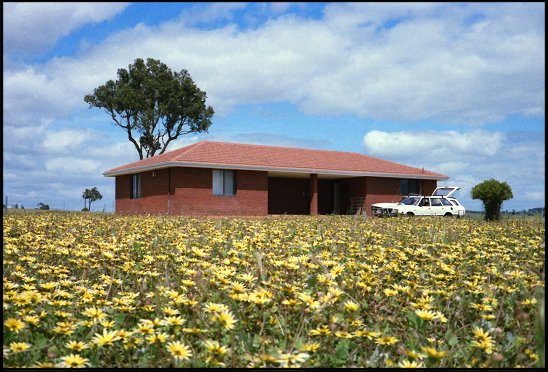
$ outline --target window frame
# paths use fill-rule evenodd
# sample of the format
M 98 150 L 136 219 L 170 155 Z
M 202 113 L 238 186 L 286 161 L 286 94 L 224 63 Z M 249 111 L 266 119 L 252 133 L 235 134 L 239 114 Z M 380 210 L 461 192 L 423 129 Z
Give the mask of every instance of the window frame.
M 215 196 L 227 196 L 232 197 L 236 195 L 236 170 L 214 169 L 212 171 L 212 194 Z
M 138 174 L 132 174 L 131 180 L 131 184 L 130 195 L 131 199 L 138 199 L 142 197 L 142 193 L 141 184 L 142 179 L 141 174 L 137 173 Z

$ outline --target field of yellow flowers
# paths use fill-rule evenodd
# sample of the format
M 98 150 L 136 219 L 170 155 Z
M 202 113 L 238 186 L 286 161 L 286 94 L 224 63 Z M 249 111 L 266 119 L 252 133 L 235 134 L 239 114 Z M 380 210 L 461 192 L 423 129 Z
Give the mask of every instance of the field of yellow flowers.
M 142 216 L 118 216 L 106 214 L 49 212 L 3 216 L 3 367 L 483 367 L 544 367 L 544 290 L 545 220 L 511 220 L 493 223 L 463 219 L 427 218 L 359 219 L 347 216 L 240 218 L 205 218 Z

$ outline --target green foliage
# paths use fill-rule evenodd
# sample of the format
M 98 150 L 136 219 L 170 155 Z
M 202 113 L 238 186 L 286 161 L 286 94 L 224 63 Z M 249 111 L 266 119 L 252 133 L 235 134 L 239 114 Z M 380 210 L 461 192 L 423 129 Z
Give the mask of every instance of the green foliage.
M 38 203 L 37 205 L 40 210 L 48 210 L 50 209 L 49 205 L 42 203 Z
M 483 202 L 485 211 L 485 221 L 500 220 L 500 212 L 503 201 L 513 198 L 512 190 L 506 182 L 501 182 L 494 179 L 489 179 L 478 184 L 472 188 L 471 193 L 472 199 L 478 199 Z
M 214 110 L 205 104 L 206 94 L 197 87 L 186 69 L 174 73 L 168 66 L 158 60 L 148 58 L 145 65 L 144 59 L 139 58 L 129 65 L 129 70 L 123 69 L 118 70 L 118 77 L 116 81 L 110 80 L 95 89 L 93 93 L 85 96 L 84 101 L 92 107 L 102 108 L 107 112 L 117 125 L 126 131 L 129 139 L 134 145 L 138 152 L 141 159 L 154 156 L 157 151 L 164 153 L 169 143 L 184 134 L 206 132 L 210 125 Z

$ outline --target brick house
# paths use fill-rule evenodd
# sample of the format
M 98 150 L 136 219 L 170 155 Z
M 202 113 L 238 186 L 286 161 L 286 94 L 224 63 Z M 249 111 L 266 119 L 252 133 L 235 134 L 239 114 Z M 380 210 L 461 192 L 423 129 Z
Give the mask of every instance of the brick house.
M 342 214 L 355 213 L 361 210 L 370 211 L 371 203 L 399 201 L 401 195 L 411 193 L 431 194 L 437 185 L 437 181 L 449 179 L 445 175 L 356 153 L 207 141 L 202 141 L 176 150 L 111 169 L 103 173 L 106 177 L 115 177 L 115 213 L 128 214 L 223 215 L 311 214 Z

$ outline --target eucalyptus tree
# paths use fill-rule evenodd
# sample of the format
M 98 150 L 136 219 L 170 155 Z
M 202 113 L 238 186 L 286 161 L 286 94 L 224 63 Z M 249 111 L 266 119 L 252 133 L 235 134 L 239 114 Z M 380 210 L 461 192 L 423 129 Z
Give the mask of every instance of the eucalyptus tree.
M 112 119 L 115 125 L 123 129 L 126 133 L 130 142 L 134 145 L 141 159 L 164 153 L 171 142 L 180 136 L 192 133 L 208 132 L 214 112 L 212 107 L 206 105 L 206 93 L 198 88 L 187 71 L 174 72 L 166 65 L 158 60 L 150 58 L 145 61 L 138 57 L 133 64 L 129 65 L 128 69 L 119 69 L 117 73 L 118 79 L 114 81 L 110 80 L 94 89 L 93 94 L 85 95 L 84 100 L 91 108 L 95 107 L 104 109 Z

